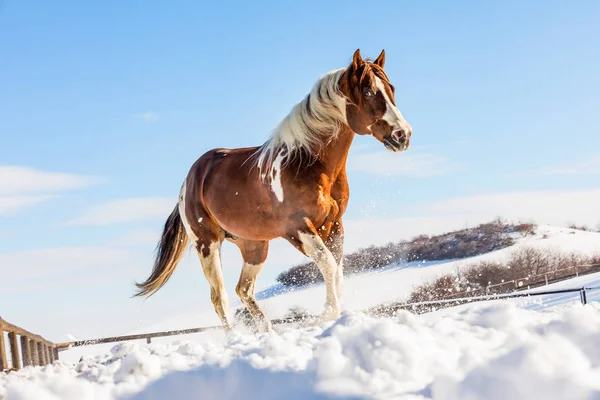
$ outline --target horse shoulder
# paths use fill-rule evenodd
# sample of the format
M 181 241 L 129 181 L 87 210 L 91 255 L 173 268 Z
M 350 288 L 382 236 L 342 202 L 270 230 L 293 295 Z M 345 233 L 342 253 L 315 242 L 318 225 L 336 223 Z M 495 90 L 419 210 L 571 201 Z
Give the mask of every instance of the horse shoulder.
M 332 186 L 331 192 L 331 196 L 337 204 L 339 209 L 338 214 L 339 212 L 340 217 L 345 211 L 349 200 L 349 185 L 345 171 L 342 171 L 338 176 Z

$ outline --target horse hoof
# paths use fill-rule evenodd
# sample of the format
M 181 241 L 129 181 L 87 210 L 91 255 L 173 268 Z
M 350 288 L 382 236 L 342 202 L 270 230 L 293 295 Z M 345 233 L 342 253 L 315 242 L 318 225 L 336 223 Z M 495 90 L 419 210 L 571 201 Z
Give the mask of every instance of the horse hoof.
M 319 319 L 323 322 L 335 321 L 336 320 L 340 317 L 341 313 L 339 310 L 333 309 L 328 307 L 326 310 L 324 310 Z
M 273 331 L 272 325 L 270 321 L 266 319 L 264 319 L 264 320 L 258 323 L 258 331 L 261 333 L 268 333 Z

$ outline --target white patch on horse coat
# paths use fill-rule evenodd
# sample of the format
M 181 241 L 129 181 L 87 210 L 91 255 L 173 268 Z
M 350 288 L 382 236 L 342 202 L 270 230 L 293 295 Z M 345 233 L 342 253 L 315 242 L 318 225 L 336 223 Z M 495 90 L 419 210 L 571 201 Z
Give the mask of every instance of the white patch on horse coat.
M 336 273 L 336 292 L 338 297 L 338 301 L 341 301 L 343 294 L 344 285 L 343 264 L 343 257 L 342 257 L 339 264 L 338 265 Z
M 179 212 L 181 220 L 185 228 L 187 235 L 194 245 L 198 242 L 198 237 L 195 235 L 187 218 L 185 207 L 186 187 L 188 181 L 184 181 L 180 191 L 179 202 L 178 207 L 179 205 Z
M 386 92 L 385 87 L 383 83 L 379 77 L 375 77 L 376 86 L 378 90 L 382 93 L 386 103 L 386 111 L 382 119 L 390 125 L 394 131 L 401 129 L 407 133 L 412 130 L 410 125 L 404 118 L 396 106 L 392 102 Z
M 199 223 L 201 223 L 203 219 L 201 216 L 198 220 Z
M 236 292 L 258 325 L 260 330 L 264 332 L 270 331 L 272 329 L 271 322 L 265 317 L 264 313 L 260 308 L 255 297 L 255 288 L 256 280 L 265 263 L 253 264 L 244 261 L 240 278 L 236 287 Z
M 279 201 L 283 202 L 284 198 L 283 187 L 281 181 L 282 169 L 281 165 L 284 157 L 280 152 L 273 162 L 272 166 L 270 170 L 270 174 L 271 184 L 270 182 L 271 189 L 276 196 Z
M 326 246 L 320 237 L 309 233 L 299 232 L 298 236 L 306 253 L 318 266 L 324 278 L 326 289 L 326 308 L 325 313 L 336 317 L 339 315 L 340 309 L 337 293 L 337 274 L 338 266 L 334 257 L 330 250 Z
M 203 244 L 198 252 L 199 257 L 206 277 L 212 290 L 214 290 L 220 304 L 223 309 L 224 315 L 218 315 L 223 319 L 230 321 L 232 320 L 228 309 L 228 296 L 225 290 L 222 272 L 220 251 L 221 247 L 221 243 L 216 241 L 211 243 L 208 245 L 209 253 L 205 258 L 203 249 L 207 246 Z

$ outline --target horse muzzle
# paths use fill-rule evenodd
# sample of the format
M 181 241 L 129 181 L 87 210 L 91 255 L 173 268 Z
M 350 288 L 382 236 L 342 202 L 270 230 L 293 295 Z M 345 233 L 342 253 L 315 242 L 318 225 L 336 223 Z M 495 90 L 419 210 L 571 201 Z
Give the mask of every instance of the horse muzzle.
M 399 152 L 407 150 L 410 144 L 410 132 L 408 133 L 402 129 L 393 131 L 390 135 L 383 138 L 383 143 L 385 147 L 389 150 L 393 152 Z

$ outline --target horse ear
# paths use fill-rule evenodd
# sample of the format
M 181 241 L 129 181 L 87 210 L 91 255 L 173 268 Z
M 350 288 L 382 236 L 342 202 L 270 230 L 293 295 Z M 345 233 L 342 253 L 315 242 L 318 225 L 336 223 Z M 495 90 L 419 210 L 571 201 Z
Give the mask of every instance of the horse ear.
M 358 69 L 364 62 L 362 58 L 360 53 L 360 49 L 358 49 L 354 52 L 352 64 L 354 70 Z
M 382 49 L 381 53 L 375 61 L 375 65 L 376 64 L 383 69 L 384 68 L 385 60 L 385 50 Z

